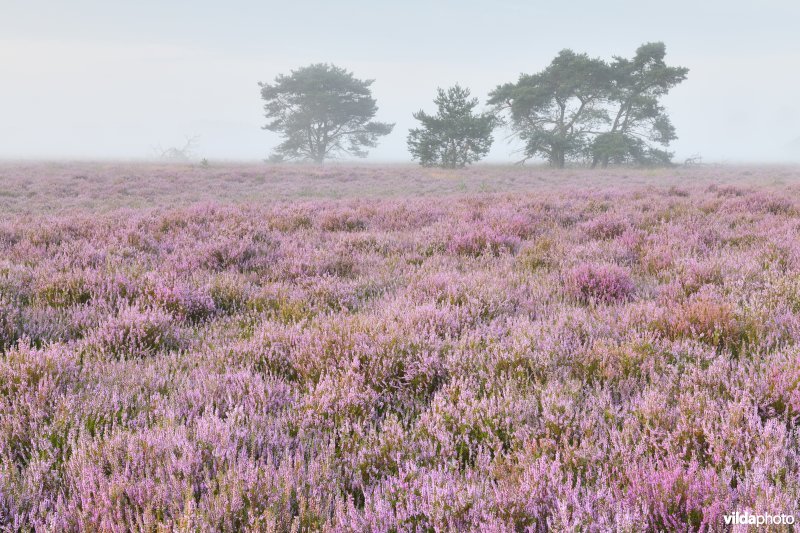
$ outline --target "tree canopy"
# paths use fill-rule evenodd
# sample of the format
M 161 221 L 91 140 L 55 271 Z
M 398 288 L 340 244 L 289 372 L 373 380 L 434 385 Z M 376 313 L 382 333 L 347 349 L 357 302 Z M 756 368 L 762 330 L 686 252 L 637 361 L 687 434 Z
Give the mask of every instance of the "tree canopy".
M 672 88 L 686 79 L 689 70 L 684 67 L 670 67 L 665 64 L 666 46 L 661 42 L 643 44 L 637 50 L 632 60 L 616 56 L 609 66 L 612 84 L 608 99 L 614 112 L 610 130 L 596 137 L 593 148 L 593 166 L 599 163 L 605 167 L 612 161 L 616 163 L 631 162 L 641 164 L 670 162 L 671 154 L 663 149 L 654 147 L 653 143 L 666 147 L 673 140 L 677 138 L 675 129 L 659 100 Z
M 366 157 L 368 148 L 375 147 L 379 138 L 390 133 L 394 124 L 373 121 L 378 109 L 370 88 L 374 80 L 359 80 L 350 72 L 334 65 L 319 63 L 292 71 L 290 75 L 279 75 L 272 84 L 259 83 L 262 98 L 265 102 L 265 117 L 270 120 L 263 128 L 282 134 L 283 140 L 275 149 L 274 158 L 308 160 L 319 163 L 343 153 L 358 157 Z
M 638 49 L 633 60 L 617 57 L 610 63 L 568 50 L 562 50 L 547 68 L 538 73 L 521 75 L 517 82 L 499 86 L 490 94 L 489 101 L 498 111 L 507 113 L 513 133 L 524 143 L 524 160 L 537 157 L 546 158 L 553 167 L 563 168 L 568 161 L 585 161 L 606 166 L 609 162 L 647 164 L 669 162 L 671 154 L 653 143 L 665 147 L 676 138 L 675 130 L 659 100 L 673 87 L 685 79 L 689 70 L 682 67 L 668 67 L 664 62 L 666 49 L 663 43 L 647 43 Z
M 574 159 L 585 152 L 587 144 L 587 134 L 595 130 L 606 116 L 601 106 L 603 97 L 608 93 L 610 83 L 608 68 L 602 60 L 590 58 L 585 54 L 577 54 L 570 50 L 562 50 L 546 69 L 536 74 L 531 75 L 523 74 L 515 84 L 510 83 L 500 86 L 490 94 L 489 103 L 509 113 L 512 129 L 524 142 L 524 159 L 542 156 L 548 160 L 552 166 L 563 167 L 567 160 Z
M 421 110 L 413 114 L 414 118 L 421 122 L 421 127 L 409 130 L 407 143 L 413 159 L 419 160 L 422 166 L 437 166 L 449 168 L 460 168 L 482 159 L 489 151 L 493 141 L 492 132 L 497 122 L 493 112 L 476 113 L 474 109 L 479 103 L 477 98 L 470 98 L 470 90 L 457 85 L 446 90 L 439 88 L 434 102 L 438 109 L 436 115 L 430 115 Z

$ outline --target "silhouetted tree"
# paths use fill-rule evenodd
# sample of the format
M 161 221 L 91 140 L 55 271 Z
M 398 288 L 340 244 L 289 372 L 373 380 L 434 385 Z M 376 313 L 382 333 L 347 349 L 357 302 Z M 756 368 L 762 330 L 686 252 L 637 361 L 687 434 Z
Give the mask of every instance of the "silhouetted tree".
M 666 147 L 676 136 L 675 129 L 659 100 L 672 88 L 687 78 L 688 68 L 667 66 L 664 61 L 666 48 L 663 42 L 645 43 L 637 49 L 633 59 L 618 57 L 609 65 L 611 83 L 608 99 L 614 111 L 610 129 L 596 137 L 593 144 L 593 165 L 608 166 L 609 162 L 620 163 L 631 162 L 639 164 L 661 164 L 670 162 L 672 154 L 661 148 L 654 147 L 653 143 Z
M 421 110 L 412 115 L 421 122 L 421 127 L 409 130 L 408 146 L 413 158 L 418 160 L 422 166 L 437 166 L 449 168 L 460 168 L 482 159 L 489 151 L 493 141 L 492 132 L 497 122 L 494 114 L 487 112 L 475 114 L 474 110 L 478 103 L 478 98 L 471 98 L 469 89 L 460 87 L 458 84 L 446 90 L 437 89 L 437 97 L 433 100 L 438 109 L 436 115 L 429 115 Z
M 675 129 L 659 100 L 672 88 L 687 78 L 688 68 L 667 66 L 664 61 L 666 50 L 663 42 L 640 45 L 633 59 L 617 57 L 610 63 L 568 50 L 562 50 L 546 69 L 536 74 L 520 76 L 517 83 L 499 86 L 490 95 L 489 103 L 509 114 L 512 130 L 524 143 L 525 158 L 544 157 L 555 167 L 562 168 L 567 161 L 591 161 L 592 166 L 606 166 L 610 163 L 669 164 L 672 154 L 664 149 L 676 138 Z
M 165 149 L 160 144 L 152 148 L 153 149 L 157 157 L 162 160 L 173 162 L 188 162 L 195 158 L 195 147 L 196 149 L 200 137 L 196 135 L 191 137 L 186 137 L 184 145 L 181 147 L 173 146 Z
M 509 83 L 498 87 L 490 94 L 489 103 L 499 111 L 507 111 L 510 116 L 510 124 L 514 133 L 525 143 L 523 160 L 543 155 L 554 167 L 563 168 L 568 160 L 586 158 L 592 134 L 597 132 L 597 127 L 609 119 L 602 105 L 610 89 L 610 73 L 606 62 L 566 49 L 560 52 L 547 68 L 536 74 L 523 74 L 516 83 Z
M 389 134 L 395 125 L 372 121 L 378 109 L 371 93 L 370 87 L 374 80 L 360 80 L 344 69 L 328 64 L 315 64 L 292 71 L 288 76 L 280 74 L 272 85 L 260 83 L 262 97 L 265 101 L 266 116 L 270 121 L 263 128 L 282 134 L 283 142 L 275 148 L 275 155 L 282 159 L 302 159 L 320 163 L 342 152 L 356 157 L 364 157 L 368 154 L 364 148 L 375 147 L 379 137 Z

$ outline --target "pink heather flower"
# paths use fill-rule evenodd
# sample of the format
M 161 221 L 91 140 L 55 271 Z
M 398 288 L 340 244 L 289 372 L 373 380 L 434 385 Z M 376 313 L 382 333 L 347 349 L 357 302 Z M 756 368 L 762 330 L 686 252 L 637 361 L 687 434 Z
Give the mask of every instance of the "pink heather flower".
M 134 307 L 123 307 L 116 316 L 109 319 L 95 330 L 89 338 L 90 343 L 98 349 L 101 354 L 121 358 L 149 356 L 163 350 L 175 350 L 181 346 L 181 336 L 179 328 L 173 323 L 173 318 L 168 314 L 162 311 L 153 309 L 141 309 Z
M 490 228 L 471 228 L 453 236 L 447 246 L 449 252 L 456 254 L 476 256 L 484 254 L 499 255 L 503 252 L 515 252 L 518 248 L 521 241 L 518 237 L 511 235 L 503 235 Z
M 0 298 L 0 352 L 13 345 L 17 340 L 19 333 L 19 327 L 18 325 L 20 313 L 18 308 L 14 305 Z
M 628 224 L 623 220 L 608 214 L 603 214 L 583 224 L 582 226 L 587 235 L 595 239 L 610 239 L 622 235 L 628 227 Z
M 154 300 L 165 309 L 179 317 L 194 322 L 208 318 L 217 310 L 213 299 L 207 291 L 176 283 L 169 283 L 159 282 L 154 289 Z
M 615 265 L 607 264 L 583 264 L 571 270 L 567 278 L 567 287 L 573 296 L 584 302 L 597 301 L 607 303 L 617 302 L 630 299 L 634 294 L 635 286 L 628 272 L 624 269 Z
M 739 512 L 800 515 L 798 426 L 800 418 L 800 246 L 797 215 L 800 170 L 708 167 L 640 171 L 481 167 L 450 171 L 404 167 L 76 164 L 0 164 L 0 206 L 0 530 L 21 531 L 625 531 L 726 531 L 725 514 Z M 492 193 L 480 191 L 490 173 Z M 300 198 L 319 193 L 338 199 Z

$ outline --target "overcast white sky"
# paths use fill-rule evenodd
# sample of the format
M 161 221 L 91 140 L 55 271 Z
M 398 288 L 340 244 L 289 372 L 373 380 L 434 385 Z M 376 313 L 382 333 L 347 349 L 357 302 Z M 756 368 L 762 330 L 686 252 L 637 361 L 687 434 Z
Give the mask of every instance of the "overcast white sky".
M 369 161 L 407 161 L 406 130 L 415 125 L 410 113 L 420 108 L 431 109 L 435 88 L 459 82 L 483 100 L 493 87 L 544 67 L 561 48 L 569 48 L 595 56 L 631 55 L 642 42 L 662 40 L 667 44 L 668 63 L 690 67 L 689 78 L 665 100 L 680 136 L 673 146 L 679 159 L 698 152 L 710 161 L 800 160 L 800 1 L 674 0 L 670 2 L 623 0 L 552 2 L 505 0 L 483 1 L 270 1 L 70 0 L 0 0 L 0 158 L 145 158 L 153 155 L 153 145 L 180 145 L 186 136 L 199 135 L 198 154 L 213 159 L 263 159 L 279 139 L 264 129 L 258 81 L 272 81 L 276 75 L 313 62 L 331 62 L 350 69 L 359 77 L 376 79 L 373 89 L 379 105 L 378 120 L 397 123 L 394 132 L 370 153 Z M 516 158 L 500 131 L 489 159 L 500 162 Z

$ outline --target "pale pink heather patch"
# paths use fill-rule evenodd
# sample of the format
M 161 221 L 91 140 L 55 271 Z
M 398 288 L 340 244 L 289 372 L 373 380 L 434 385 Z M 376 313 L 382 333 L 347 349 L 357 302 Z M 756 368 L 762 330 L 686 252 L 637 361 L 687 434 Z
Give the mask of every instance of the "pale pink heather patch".
M 800 173 L 796 168 L 678 168 L 648 171 L 476 167 L 455 172 L 407 167 L 175 166 L 0 164 L 0 531 L 722 531 L 729 513 L 796 514 L 800 495 Z

